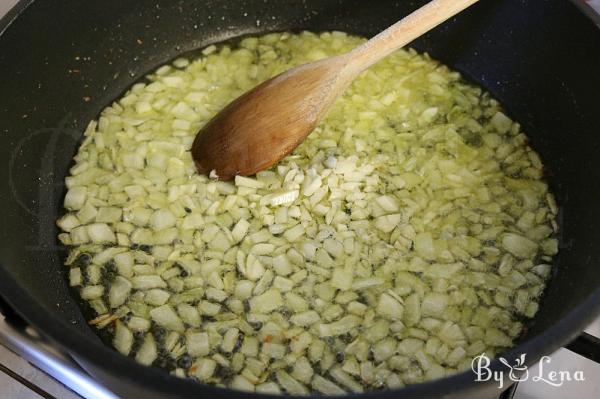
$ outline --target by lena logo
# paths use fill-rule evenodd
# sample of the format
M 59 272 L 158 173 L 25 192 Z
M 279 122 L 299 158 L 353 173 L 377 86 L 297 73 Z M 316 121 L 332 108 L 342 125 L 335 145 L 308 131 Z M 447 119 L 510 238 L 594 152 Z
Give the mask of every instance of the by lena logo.
M 522 381 L 526 381 L 529 377 L 529 372 L 527 367 L 525 364 L 525 354 L 521 354 L 521 356 L 515 361 L 516 365 L 512 367 L 507 360 L 502 357 L 499 358 L 500 362 L 509 368 L 509 376 L 510 380 L 518 382 Z
M 508 368 L 508 374 L 506 377 L 504 370 L 496 370 L 492 371 L 490 367 L 491 361 L 484 353 L 472 359 L 471 368 L 476 376 L 475 381 L 483 382 L 492 380 L 497 382 L 500 390 L 504 387 L 504 380 L 507 378 L 511 381 L 516 382 L 526 381 L 530 379 L 535 382 L 542 382 L 558 388 L 568 381 L 585 381 L 583 371 L 577 371 L 573 372 L 567 371 L 558 371 L 552 370 L 548 371 L 548 367 L 543 367 L 551 363 L 551 358 L 547 356 L 542 357 L 538 364 L 538 369 L 536 374 L 531 376 L 528 368 L 525 364 L 526 355 L 523 354 L 515 360 L 515 364 L 511 365 L 505 358 L 499 356 L 498 360 Z

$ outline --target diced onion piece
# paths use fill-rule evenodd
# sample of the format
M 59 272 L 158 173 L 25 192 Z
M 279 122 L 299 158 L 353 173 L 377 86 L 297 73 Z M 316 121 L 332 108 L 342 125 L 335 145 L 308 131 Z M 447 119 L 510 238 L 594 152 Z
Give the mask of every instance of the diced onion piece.
M 351 390 L 353 392 L 363 392 L 363 387 L 357 382 L 347 373 L 339 366 L 334 366 L 329 372 L 333 379 L 334 379 L 340 384 Z
M 75 215 L 71 214 L 66 214 L 61 218 L 57 221 L 57 225 L 64 231 L 69 232 L 76 227 L 77 227 L 81 224 L 79 220 Z
M 283 304 L 283 300 L 280 293 L 278 289 L 271 289 L 258 296 L 254 297 L 250 299 L 250 308 L 252 312 L 265 314 L 270 312 L 282 306 Z
M 116 236 L 109 226 L 105 223 L 95 223 L 87 225 L 87 232 L 89 237 L 92 242 L 99 244 L 109 244 L 116 243 Z
M 280 385 L 284 388 L 287 393 L 294 395 L 308 395 L 309 393 L 308 389 L 302 384 L 296 380 L 283 370 L 278 370 L 276 373 L 276 378 Z
M 384 232 L 387 233 L 391 232 L 401 222 L 402 218 L 402 214 L 392 214 L 388 215 L 381 216 L 375 219 L 375 227 Z
M 144 332 L 149 330 L 151 325 L 150 321 L 141 317 L 133 316 L 132 316 L 127 323 L 127 326 L 132 330 L 136 332 Z
M 266 394 L 270 394 L 277 395 L 281 393 L 281 391 L 278 385 L 273 382 L 266 382 L 256 386 L 256 389 L 255 389 L 257 393 Z
M 100 298 L 103 294 L 105 289 L 104 286 L 100 285 L 90 285 L 81 289 L 80 294 L 81 298 L 87 300 L 97 299 Z
M 422 256 L 427 259 L 433 259 L 436 257 L 436 253 L 432 237 L 430 233 L 421 233 L 416 236 L 414 243 L 415 251 Z
M 136 353 L 135 360 L 139 363 L 147 366 L 151 365 L 158 356 L 158 353 L 155 341 L 152 334 L 146 334 L 142 344 Z
M 315 311 L 305 311 L 307 312 L 298 313 L 292 316 L 291 316 L 290 320 L 293 324 L 301 326 L 308 326 L 320 321 L 320 315 Z
M 512 233 L 508 233 L 503 236 L 502 241 L 502 246 L 508 251 L 515 256 L 522 258 L 530 258 L 534 257 L 538 249 L 538 245 L 534 242 L 524 237 L 517 234 Z
M 273 260 L 273 267 L 276 273 L 283 276 L 287 276 L 293 272 L 293 268 L 290 262 L 288 257 L 284 254 L 276 256 Z
M 150 310 L 150 314 L 151 318 L 159 325 L 171 330 L 181 332 L 185 329 L 183 323 L 177 314 L 171 306 L 166 304 Z
M 236 328 L 230 328 L 225 334 L 223 337 L 223 340 L 221 344 L 221 348 L 225 353 L 229 353 L 232 352 L 237 342 L 239 334 L 239 330 Z
M 158 289 L 151 289 L 146 291 L 145 298 L 145 302 L 151 305 L 155 306 L 159 306 L 163 305 L 167 302 L 171 295 L 170 293 L 164 290 Z
M 384 195 L 376 198 L 375 202 L 385 211 L 391 213 L 395 213 L 399 211 L 399 207 L 395 199 L 388 195 Z
M 378 304 L 376 309 L 377 313 L 383 316 L 393 320 L 401 320 L 403 315 L 404 307 L 396 298 L 386 293 L 380 295 Z
M 110 288 L 109 293 L 109 304 L 111 308 L 115 308 L 121 306 L 127 299 L 131 290 L 132 285 L 128 280 L 121 276 L 117 276 L 113 282 Z
M 154 288 L 166 288 L 167 286 L 166 282 L 159 276 L 153 275 L 142 275 L 131 278 L 132 288 L 140 290 L 146 290 Z
M 176 219 L 172 212 L 168 209 L 159 209 L 154 212 L 150 218 L 150 223 L 153 229 L 157 231 L 158 230 L 162 230 L 171 227 L 175 226 L 176 222 Z
M 253 392 L 255 390 L 255 386 L 243 376 L 241 375 L 236 375 L 232 380 L 230 385 L 232 389 L 236 389 L 236 390 Z
M 286 240 L 290 242 L 295 242 L 305 234 L 305 230 L 303 226 L 301 224 L 297 224 L 297 225 L 286 231 L 283 235 Z
M 80 268 L 71 268 L 69 271 L 69 285 L 72 287 L 76 286 L 81 285 L 83 280 L 81 270 Z
M 121 322 L 117 321 L 115 330 L 115 334 L 113 340 L 113 345 L 120 353 L 124 355 L 128 355 L 131 350 L 133 343 L 133 335 L 131 331 Z
M 186 334 L 186 342 L 187 350 L 190 355 L 196 357 L 209 355 L 210 351 L 210 346 L 208 334 L 204 332 L 197 332 L 188 331 Z
M 331 281 L 332 286 L 341 290 L 349 290 L 352 288 L 353 280 L 353 270 L 340 267 L 333 270 Z
M 201 381 L 208 381 L 213 375 L 218 364 L 213 359 L 201 358 L 193 367 L 195 370 L 193 375 Z
M 315 375 L 312 381 L 311 386 L 317 391 L 322 393 L 326 395 L 342 395 L 347 392 L 332 382 L 318 375 Z
M 86 200 L 87 188 L 83 186 L 75 186 L 70 188 L 67 192 L 65 196 L 64 205 L 66 209 L 73 210 L 78 210 L 82 208 Z
M 426 294 L 422 301 L 420 308 L 423 316 L 430 316 L 437 317 L 443 315 L 444 312 L 449 302 L 448 296 L 441 293 L 431 292 Z
M 123 252 L 125 253 L 120 253 L 114 256 L 114 260 L 117 267 L 117 270 L 119 274 L 127 278 L 132 277 L 133 275 L 133 270 L 134 260 L 132 252 Z
M 261 198 L 260 203 L 262 205 L 278 206 L 292 203 L 298 198 L 299 194 L 299 190 L 290 190 L 286 191 L 276 192 L 269 194 L 265 195 Z
M 262 181 L 238 175 L 236 175 L 235 178 L 235 185 L 243 187 L 259 189 L 264 187 L 264 183 Z
M 262 349 L 262 354 L 270 358 L 276 359 L 280 359 L 284 357 L 286 352 L 286 348 L 284 345 L 270 342 L 267 342 L 263 344 Z
M 238 222 L 234 227 L 231 233 L 233 238 L 235 242 L 239 242 L 246 236 L 250 224 L 244 219 L 242 219 L 238 221 Z
M 322 337 L 336 336 L 344 334 L 350 331 L 358 326 L 361 322 L 361 318 L 354 315 L 349 315 L 344 317 L 337 321 L 333 322 L 329 324 L 319 324 L 318 327 L 319 335 Z

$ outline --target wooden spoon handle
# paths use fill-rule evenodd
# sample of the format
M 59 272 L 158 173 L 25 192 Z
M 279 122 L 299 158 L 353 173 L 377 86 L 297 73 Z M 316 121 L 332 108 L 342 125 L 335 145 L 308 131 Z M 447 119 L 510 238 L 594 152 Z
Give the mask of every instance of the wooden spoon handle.
M 349 61 L 345 69 L 351 81 L 358 74 L 392 53 L 478 1 L 479 0 L 434 0 L 399 21 L 349 53 Z

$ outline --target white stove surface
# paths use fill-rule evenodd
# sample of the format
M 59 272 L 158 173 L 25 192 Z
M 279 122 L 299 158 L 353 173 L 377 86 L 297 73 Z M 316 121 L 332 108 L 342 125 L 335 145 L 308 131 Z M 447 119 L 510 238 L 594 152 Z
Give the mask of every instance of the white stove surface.
M 600 364 L 596 363 L 566 349 L 562 348 L 550 355 L 550 362 L 542 365 L 542 375 L 547 381 L 550 372 L 554 371 L 557 372 L 566 371 L 572 376 L 578 371 L 582 371 L 585 381 L 565 381 L 563 385 L 559 386 L 553 386 L 548 383 L 541 380 L 533 381 L 533 376 L 540 376 L 540 369 L 539 365 L 530 368 L 529 373 L 530 377 L 527 381 L 519 383 L 514 399 L 563 399 L 567 398 L 580 399 L 593 399 L 600 398 Z M 600 319 L 598 319 L 587 328 L 586 332 L 600 338 Z
M 519 383 L 514 399 L 562 399 L 566 398 L 585 399 L 593 399 L 600 398 L 600 365 L 566 349 L 560 349 L 550 356 L 550 362 L 542 365 L 541 374 L 539 365 L 529 368 L 529 380 Z M 22 399 L 57 398 L 74 399 L 82 397 L 65 386 L 59 381 L 32 365 L 0 343 L 0 398 Z M 584 381 L 565 381 L 559 386 L 554 386 L 542 380 L 533 381 L 535 376 L 540 376 L 549 382 L 552 371 L 566 375 L 566 371 L 573 377 L 576 372 L 582 372 Z M 0 0 L 0 18 L 4 15 L 18 0 Z M 600 318 L 585 331 L 600 338 Z M 590 5 L 600 12 L 600 0 L 588 0 Z M 86 395 L 86 399 L 97 399 L 98 396 Z M 559 384 L 559 379 L 555 380 L 554 384 Z M 8 374 L 3 368 L 9 369 Z M 39 389 L 36 393 L 35 387 Z

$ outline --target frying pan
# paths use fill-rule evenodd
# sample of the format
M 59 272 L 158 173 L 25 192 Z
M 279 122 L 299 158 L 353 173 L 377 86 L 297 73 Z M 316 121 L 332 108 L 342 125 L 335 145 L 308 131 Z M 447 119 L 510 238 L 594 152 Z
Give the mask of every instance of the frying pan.
M 85 126 L 107 105 L 145 73 L 182 53 L 243 34 L 260 34 L 268 31 L 341 30 L 369 37 L 425 3 L 425 1 L 385 0 L 280 0 L 178 1 L 64 0 L 59 2 L 23 1 L 0 22 L 0 128 L 1 190 L 0 292 L 5 302 L 31 325 L 72 356 L 99 381 L 123 397 L 168 398 L 192 397 L 247 398 L 258 395 L 227 390 L 173 377 L 158 369 L 141 366 L 104 345 L 86 324 L 79 307 L 67 287 L 62 259 L 65 251 L 57 244 L 55 221 L 59 213 L 64 192 L 63 182 Z M 546 165 L 548 179 L 560 206 L 560 251 L 538 313 L 515 348 L 502 355 L 510 361 L 525 352 L 528 365 L 574 339 L 600 312 L 600 229 L 600 57 L 600 29 L 573 4 L 565 0 L 485 0 L 411 44 L 463 73 L 465 78 L 486 88 L 505 105 L 512 117 L 519 121 Z M 449 398 L 492 397 L 499 394 L 496 382 L 475 382 L 471 371 L 397 390 L 366 393 L 360 397 L 385 398 Z M 491 369 L 501 370 L 501 363 L 494 361 Z

